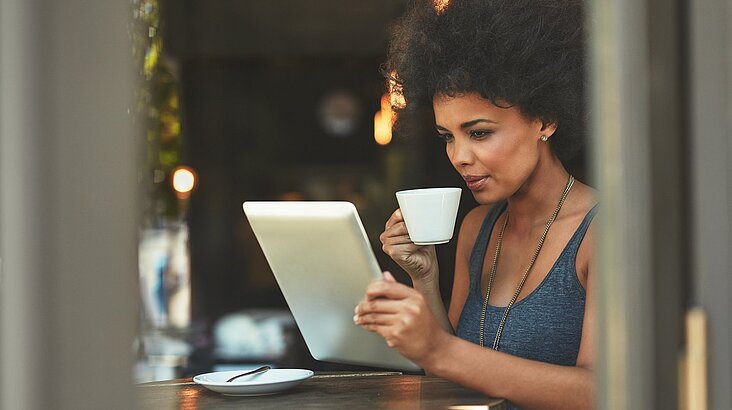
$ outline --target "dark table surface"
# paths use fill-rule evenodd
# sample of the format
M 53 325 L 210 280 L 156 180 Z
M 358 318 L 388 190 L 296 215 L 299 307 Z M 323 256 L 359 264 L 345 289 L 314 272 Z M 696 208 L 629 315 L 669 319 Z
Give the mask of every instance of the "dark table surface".
M 191 379 L 182 379 L 137 385 L 136 389 L 141 409 L 240 409 L 244 408 L 261 409 L 283 409 L 287 408 L 310 409 L 346 409 L 350 410 L 367 409 L 506 409 L 505 400 L 490 398 L 480 393 L 439 378 L 434 377 L 387 372 L 321 372 L 293 388 L 277 394 L 264 396 L 240 397 L 225 396 L 193 383 Z

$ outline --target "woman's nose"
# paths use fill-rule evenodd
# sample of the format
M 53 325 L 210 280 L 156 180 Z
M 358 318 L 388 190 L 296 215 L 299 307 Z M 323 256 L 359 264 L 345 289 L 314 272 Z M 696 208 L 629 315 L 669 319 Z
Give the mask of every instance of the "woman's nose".
M 448 156 L 453 165 L 457 168 L 457 167 L 467 165 L 471 163 L 473 159 L 473 154 L 470 148 L 469 143 L 460 139 L 456 138 L 453 143 L 448 145 Z

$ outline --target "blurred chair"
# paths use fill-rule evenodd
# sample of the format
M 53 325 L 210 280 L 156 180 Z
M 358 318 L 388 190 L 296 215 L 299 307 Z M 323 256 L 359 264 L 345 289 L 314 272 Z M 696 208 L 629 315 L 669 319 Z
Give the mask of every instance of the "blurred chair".
M 212 353 L 214 365 L 213 370 L 228 370 L 236 368 L 246 368 L 261 364 L 276 365 L 291 361 L 293 351 L 301 350 L 296 348 L 296 338 L 292 336 L 296 331 L 295 323 L 291 314 L 286 309 L 251 309 L 225 315 L 214 324 L 212 331 L 213 345 Z

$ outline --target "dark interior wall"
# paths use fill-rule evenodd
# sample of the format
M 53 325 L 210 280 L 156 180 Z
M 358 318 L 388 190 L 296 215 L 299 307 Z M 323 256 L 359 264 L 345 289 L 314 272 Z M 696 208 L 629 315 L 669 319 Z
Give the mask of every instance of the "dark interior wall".
M 388 24 L 403 11 L 408 0 L 217 0 L 165 0 L 162 5 L 165 28 L 166 50 L 180 57 L 187 56 L 194 57 L 272 55 L 319 55 L 382 56 L 386 49 Z
M 270 200 L 297 193 L 304 199 L 341 200 L 364 190 L 364 183 L 382 180 L 381 159 L 386 150 L 373 142 L 372 114 L 377 110 L 382 88 L 377 59 L 356 59 L 280 57 L 272 58 L 221 60 L 191 60 L 181 67 L 181 93 L 186 141 L 184 158 L 199 173 L 200 189 L 192 196 L 190 212 L 192 265 L 195 299 L 205 307 L 206 315 L 217 316 L 235 308 L 283 305 L 281 297 L 241 211 L 241 203 L 246 200 Z M 353 132 L 345 137 L 331 136 L 323 130 L 317 115 L 319 102 L 330 90 L 349 89 L 360 101 L 363 113 Z

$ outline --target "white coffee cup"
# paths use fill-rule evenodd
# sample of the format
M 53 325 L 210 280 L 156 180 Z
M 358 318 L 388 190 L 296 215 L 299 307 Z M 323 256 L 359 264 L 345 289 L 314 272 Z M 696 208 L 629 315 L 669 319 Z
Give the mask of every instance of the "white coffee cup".
M 397 192 L 396 196 L 411 240 L 418 245 L 430 245 L 446 243 L 452 238 L 461 194 L 461 188 L 443 187 L 445 188 L 427 188 L 407 190 Z

